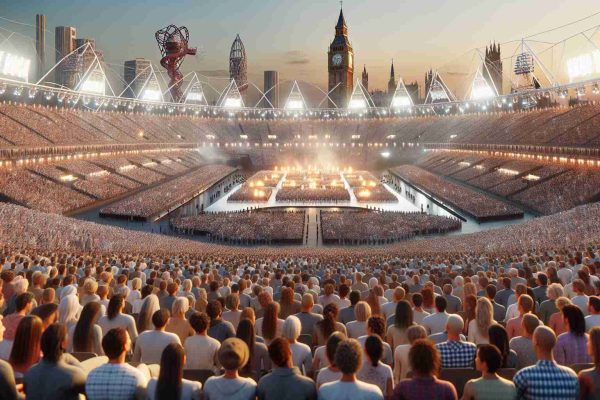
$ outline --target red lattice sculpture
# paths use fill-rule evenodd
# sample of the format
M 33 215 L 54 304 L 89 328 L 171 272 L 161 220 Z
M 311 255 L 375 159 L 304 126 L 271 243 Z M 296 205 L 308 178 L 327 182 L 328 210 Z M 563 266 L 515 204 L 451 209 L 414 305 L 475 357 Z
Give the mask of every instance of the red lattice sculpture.
M 174 25 L 170 25 L 165 28 L 160 30 L 155 33 L 155 37 L 162 55 L 163 56 L 160 62 L 161 66 L 165 68 L 170 78 L 170 92 L 174 102 L 180 102 L 182 97 L 182 92 L 181 88 L 183 81 L 183 76 L 179 70 L 181 64 L 186 55 L 196 55 L 197 49 L 188 47 L 189 33 L 187 27 L 178 27 Z

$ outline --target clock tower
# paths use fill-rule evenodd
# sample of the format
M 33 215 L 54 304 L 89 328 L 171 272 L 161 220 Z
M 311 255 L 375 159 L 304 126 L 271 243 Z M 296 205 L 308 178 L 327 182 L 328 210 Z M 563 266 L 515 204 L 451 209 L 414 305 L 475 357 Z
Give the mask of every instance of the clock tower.
M 335 27 L 335 36 L 329 47 L 328 56 L 328 91 L 332 92 L 328 95 L 338 108 L 347 108 L 348 102 L 353 90 L 353 70 L 354 63 L 352 47 L 348 38 L 348 29 L 343 15 L 343 11 L 341 8 L 338 21 Z M 330 100 L 329 107 L 336 107 Z

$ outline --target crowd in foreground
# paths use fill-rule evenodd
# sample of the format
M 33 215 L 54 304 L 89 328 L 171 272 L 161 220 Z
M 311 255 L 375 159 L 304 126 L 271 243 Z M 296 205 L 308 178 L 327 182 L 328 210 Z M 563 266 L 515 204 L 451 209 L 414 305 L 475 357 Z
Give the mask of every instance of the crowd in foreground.
M 0 322 L 0 386 L 4 398 L 53 399 L 76 399 L 80 393 L 91 399 L 255 399 L 323 399 L 497 399 L 597 399 L 600 390 L 600 249 L 596 240 L 586 245 L 521 251 L 503 256 L 479 254 L 377 257 L 260 257 L 240 252 L 238 256 L 72 252 L 19 248 L 6 244 L 0 255 L 1 305 L 4 317 Z

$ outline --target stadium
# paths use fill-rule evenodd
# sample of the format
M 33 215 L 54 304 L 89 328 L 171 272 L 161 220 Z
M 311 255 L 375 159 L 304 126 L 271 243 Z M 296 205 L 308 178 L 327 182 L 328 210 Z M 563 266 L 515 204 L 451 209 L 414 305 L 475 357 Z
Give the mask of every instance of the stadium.
M 600 391 L 600 28 L 596 13 L 513 40 L 478 48 L 428 70 L 423 84 L 394 75 L 403 65 L 392 62 L 387 92 L 370 88 L 366 65 L 360 79 L 346 18 L 353 8 L 344 5 L 329 20 L 327 61 L 328 85 L 302 77 L 279 80 L 277 71 L 264 71 L 264 87 L 252 82 L 252 60 L 239 33 L 230 47 L 227 76 L 214 78 L 194 68 L 204 52 L 192 26 L 167 25 L 145 41 L 153 44 L 152 60 L 107 61 L 111 48 L 100 49 L 95 40 L 75 38 L 75 27 L 56 26 L 54 47 L 46 44 L 46 15 L 38 14 L 34 25 L 0 15 L 0 311 L 0 398 L 179 399 L 340 399 L 432 399 L 595 399 Z

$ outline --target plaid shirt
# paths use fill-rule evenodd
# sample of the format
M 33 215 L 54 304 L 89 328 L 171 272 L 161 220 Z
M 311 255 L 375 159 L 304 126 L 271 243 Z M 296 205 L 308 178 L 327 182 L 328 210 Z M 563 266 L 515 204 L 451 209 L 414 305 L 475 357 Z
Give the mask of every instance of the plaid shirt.
M 108 363 L 92 370 L 88 375 L 86 382 L 86 396 L 88 400 L 133 400 L 138 392 L 146 387 L 147 381 L 143 374 L 137 369 L 127 364 L 112 364 Z
M 579 396 L 579 385 L 577 376 L 574 371 L 567 367 L 560 366 L 555 361 L 541 360 L 534 365 L 520 370 L 514 377 L 513 381 L 517 389 L 517 399 L 536 400 L 564 400 L 577 399 Z
M 436 347 L 440 353 L 441 357 L 441 368 L 468 368 L 473 367 L 477 348 L 475 344 L 468 342 L 451 340 L 436 344 Z

